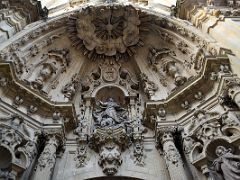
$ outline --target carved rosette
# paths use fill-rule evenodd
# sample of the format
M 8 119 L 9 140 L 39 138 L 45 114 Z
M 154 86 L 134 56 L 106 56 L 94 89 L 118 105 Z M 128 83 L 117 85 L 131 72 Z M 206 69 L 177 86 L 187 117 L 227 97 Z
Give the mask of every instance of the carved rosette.
M 69 19 L 68 28 L 69 36 L 73 43 L 78 49 L 82 49 L 85 55 L 86 55 L 91 59 L 95 59 L 98 57 L 103 58 L 107 56 L 114 56 L 119 59 L 124 57 L 131 56 L 135 53 L 135 47 L 144 45 L 140 38 L 140 31 L 141 17 L 141 13 L 132 6 L 109 5 L 107 6 L 101 6 L 95 7 L 91 6 L 81 10 L 78 14 L 72 15 Z

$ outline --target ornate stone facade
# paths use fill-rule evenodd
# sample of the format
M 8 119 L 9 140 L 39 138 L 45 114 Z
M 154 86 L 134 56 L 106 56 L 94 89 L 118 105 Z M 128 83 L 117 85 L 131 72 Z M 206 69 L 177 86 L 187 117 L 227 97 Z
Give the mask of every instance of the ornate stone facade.
M 42 7 L 39 1 L 5 0 L 0 2 L 0 156 L 0 179 L 27 180 L 102 179 L 140 179 L 155 180 L 160 179 L 171 180 L 204 180 L 213 179 L 240 180 L 240 120 L 240 77 L 239 64 L 240 57 L 239 48 L 239 0 L 223 1 L 219 0 L 205 1 L 195 0 L 177 1 L 176 6 L 162 4 L 153 0 L 70 0 L 66 3 L 56 4 L 52 1 L 42 1 L 49 9 Z M 232 35 L 219 37 L 219 32 L 226 33 L 229 29 Z

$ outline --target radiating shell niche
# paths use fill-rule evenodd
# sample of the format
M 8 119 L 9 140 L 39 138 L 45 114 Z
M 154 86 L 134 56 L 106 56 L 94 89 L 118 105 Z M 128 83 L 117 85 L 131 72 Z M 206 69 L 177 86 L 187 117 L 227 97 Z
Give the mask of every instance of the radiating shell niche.
M 71 16 L 69 19 L 68 27 L 69 37 L 72 41 L 73 45 L 78 49 L 82 50 L 83 54 L 94 60 L 98 58 L 104 59 L 106 57 L 113 56 L 119 59 L 126 58 L 133 55 L 135 52 L 137 47 L 144 45 L 141 39 L 141 32 L 145 31 L 141 23 L 143 20 L 145 22 L 143 13 L 131 6 L 110 5 L 108 6 L 88 7 Z

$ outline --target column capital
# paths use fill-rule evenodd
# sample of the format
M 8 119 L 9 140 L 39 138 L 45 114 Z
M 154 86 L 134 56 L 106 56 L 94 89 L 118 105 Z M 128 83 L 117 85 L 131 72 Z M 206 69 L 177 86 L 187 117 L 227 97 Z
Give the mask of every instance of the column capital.
M 164 143 L 167 141 L 173 141 L 173 134 L 177 131 L 177 127 L 175 126 L 159 126 L 161 127 L 157 127 L 157 133 L 156 131 L 158 141 L 163 144 Z
M 46 145 L 53 145 L 57 148 L 59 145 L 61 140 L 59 140 L 61 139 L 57 137 L 54 135 L 48 135 L 46 143 Z

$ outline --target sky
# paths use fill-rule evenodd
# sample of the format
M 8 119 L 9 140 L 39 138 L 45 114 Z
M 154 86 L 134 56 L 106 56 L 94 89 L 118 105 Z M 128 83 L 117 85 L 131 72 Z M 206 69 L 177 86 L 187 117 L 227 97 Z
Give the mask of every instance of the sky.
M 69 2 L 69 0 L 41 0 L 42 4 L 42 6 L 46 6 L 49 10 L 50 9 L 55 7 Z M 169 7 L 176 4 L 176 0 L 149 0 L 149 4 L 152 5 L 157 5 L 159 4 L 164 5 Z

